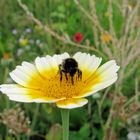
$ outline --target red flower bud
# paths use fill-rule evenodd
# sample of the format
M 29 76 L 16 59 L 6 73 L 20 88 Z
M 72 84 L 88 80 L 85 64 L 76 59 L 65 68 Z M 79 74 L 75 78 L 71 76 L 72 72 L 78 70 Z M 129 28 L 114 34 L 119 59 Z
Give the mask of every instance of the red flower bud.
M 75 33 L 74 40 L 79 43 L 83 41 L 83 36 L 80 32 L 76 32 L 78 33 Z

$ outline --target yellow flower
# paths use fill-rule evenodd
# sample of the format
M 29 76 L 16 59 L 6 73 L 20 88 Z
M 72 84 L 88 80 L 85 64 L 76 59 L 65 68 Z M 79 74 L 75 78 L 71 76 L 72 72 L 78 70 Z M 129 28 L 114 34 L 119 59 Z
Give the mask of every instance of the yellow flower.
M 109 34 L 105 33 L 101 35 L 101 40 L 103 44 L 108 43 L 112 40 L 112 36 Z
M 70 57 L 68 53 L 65 53 L 58 55 L 51 56 L 47 55 L 46 57 L 37 57 L 34 64 L 28 63 L 29 62 L 24 62 L 14 70 L 10 74 L 11 78 L 18 84 L 6 84 L 0 85 L 0 90 L 8 96 L 12 100 L 22 102 L 36 102 L 55 103 L 60 108 L 66 108 L 68 109 L 80 107 L 87 104 L 88 100 L 84 97 L 90 96 L 100 90 L 105 88 L 114 83 L 117 79 L 117 72 L 119 68 L 114 60 L 109 61 L 99 67 L 102 59 L 97 57 L 94 55 L 78 52 L 72 57 Z M 72 78 L 68 72 L 67 75 L 67 80 L 63 69 L 62 78 L 61 82 L 60 77 L 59 65 L 68 58 L 72 58 L 78 63 L 78 68 L 82 73 L 82 79 L 77 78 L 78 74 L 76 73 L 73 78 L 74 82 L 72 84 Z
M 28 39 L 24 38 L 21 38 L 19 41 L 19 42 L 21 46 L 25 46 L 28 45 L 29 42 Z

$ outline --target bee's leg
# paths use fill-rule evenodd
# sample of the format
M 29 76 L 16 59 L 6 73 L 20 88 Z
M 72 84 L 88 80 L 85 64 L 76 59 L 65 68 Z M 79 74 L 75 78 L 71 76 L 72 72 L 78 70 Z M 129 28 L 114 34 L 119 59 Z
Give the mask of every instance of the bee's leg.
M 59 68 L 60 80 L 61 82 L 62 80 L 62 72 L 61 67 L 62 67 L 60 63 Z
M 78 79 L 80 79 L 81 81 L 82 77 L 82 71 L 78 69 Z
M 62 81 L 62 71 L 61 70 L 59 71 L 60 75 L 60 81 Z
M 78 79 L 78 70 L 77 70 L 75 75 L 76 79 L 77 82 Z
M 60 64 L 57 66 L 59 67 L 59 71 L 61 71 L 62 65 Z
M 68 77 L 66 72 L 65 75 L 66 79 L 68 82 Z
M 72 85 L 74 85 L 74 80 L 72 75 L 71 78 Z

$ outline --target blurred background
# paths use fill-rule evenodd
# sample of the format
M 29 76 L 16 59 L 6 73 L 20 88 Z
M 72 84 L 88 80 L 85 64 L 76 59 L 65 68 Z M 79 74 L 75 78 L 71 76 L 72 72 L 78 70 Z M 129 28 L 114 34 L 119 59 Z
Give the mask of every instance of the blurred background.
M 13 70 L 18 65 L 23 61 L 33 62 L 37 56 L 44 56 L 47 54 L 52 55 L 56 53 L 62 53 L 66 51 L 72 55 L 78 51 L 94 54 L 103 58 L 103 63 L 114 58 L 121 67 L 119 71 L 119 79 L 114 85 L 96 94 L 89 98 L 89 104 L 81 108 L 70 110 L 70 140 L 140 140 L 140 66 L 140 0 L 86 0 L 82 1 L 78 0 L 37 0 L 39 1 L 31 0 L 0 0 L 0 80 L 0 84 L 7 83 L 13 83 L 9 76 L 9 72 Z M 38 104 L 34 103 L 30 104 L 20 103 L 11 101 L 4 95 L 0 93 L 0 140 L 61 140 L 62 138 L 61 118 L 59 110 L 53 104 Z

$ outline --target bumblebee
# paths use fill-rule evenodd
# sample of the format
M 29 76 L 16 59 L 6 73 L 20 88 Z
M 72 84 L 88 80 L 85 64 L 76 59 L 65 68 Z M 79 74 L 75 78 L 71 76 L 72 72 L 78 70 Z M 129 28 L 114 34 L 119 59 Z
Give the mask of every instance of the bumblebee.
M 64 73 L 66 80 L 68 80 L 68 73 L 70 75 L 72 84 L 74 84 L 74 75 L 77 74 L 77 78 L 80 79 L 82 79 L 82 71 L 78 68 L 78 64 L 76 60 L 72 58 L 66 58 L 68 59 L 64 59 L 60 65 L 59 63 L 59 71 L 60 77 L 60 81 L 62 81 L 62 77 Z

